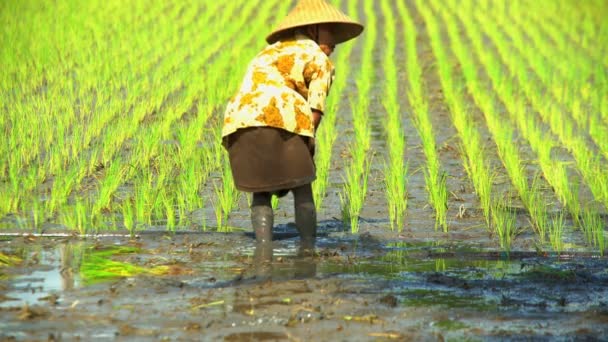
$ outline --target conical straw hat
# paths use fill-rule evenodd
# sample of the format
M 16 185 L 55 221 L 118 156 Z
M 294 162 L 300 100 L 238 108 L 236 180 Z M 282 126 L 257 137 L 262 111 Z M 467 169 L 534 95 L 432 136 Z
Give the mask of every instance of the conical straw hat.
M 270 44 L 279 40 L 293 29 L 299 27 L 309 25 L 326 23 L 331 25 L 331 30 L 336 44 L 342 43 L 359 35 L 363 31 L 363 26 L 350 18 L 337 8 L 323 0 L 300 0 L 292 10 L 265 40 Z

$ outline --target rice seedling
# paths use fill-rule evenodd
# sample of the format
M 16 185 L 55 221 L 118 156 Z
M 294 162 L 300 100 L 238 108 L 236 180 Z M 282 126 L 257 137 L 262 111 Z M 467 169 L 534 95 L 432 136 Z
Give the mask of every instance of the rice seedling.
M 484 185 L 491 181 L 492 175 L 482 148 L 481 138 L 478 130 L 469 116 L 466 106 L 462 97 L 461 89 L 456 86 L 454 76 L 449 64 L 445 47 L 442 44 L 438 23 L 431 10 L 427 4 L 417 1 L 416 5 L 419 9 L 427 25 L 431 41 L 430 42 L 432 49 L 439 66 L 438 74 L 449 109 L 453 124 L 457 131 L 462 143 L 461 147 L 463 154 L 465 168 L 469 174 L 478 196 L 483 195 L 490 195 L 484 190 L 488 187 Z M 490 203 L 490 198 L 479 199 L 481 203 Z
M 407 197 L 406 193 L 407 175 L 407 166 L 404 161 L 403 155 L 405 151 L 405 138 L 401 124 L 400 109 L 398 101 L 397 67 L 394 61 L 394 52 L 396 43 L 395 38 L 395 25 L 391 10 L 387 2 L 382 2 L 382 11 L 385 18 L 385 37 L 387 44 L 384 57 L 385 80 L 385 98 L 383 105 L 388 117 L 386 121 L 385 128 L 387 133 L 388 163 L 384 161 L 384 177 L 391 229 L 401 231 L 403 228 L 405 211 L 407 207 Z
M 316 133 L 316 139 L 315 146 L 316 150 L 315 157 L 315 162 L 317 173 L 317 177 L 313 185 L 313 192 L 314 200 L 317 211 L 321 211 L 323 207 L 323 203 L 326 193 L 327 186 L 332 155 L 332 148 L 338 136 L 336 131 L 337 117 L 336 113 L 341 109 L 339 100 L 343 93 L 350 67 L 348 61 L 353 45 L 352 43 L 346 43 L 336 51 L 335 68 L 340 71 L 336 76 L 331 88 L 330 96 L 328 97 L 326 106 L 327 110 L 324 114 L 323 122 Z
M 551 245 L 553 250 L 558 253 L 558 254 L 562 252 L 564 246 L 563 239 L 563 234 L 565 226 L 565 215 L 564 211 L 559 211 L 559 213 L 553 218 L 548 226 L 549 232 L 549 241 Z
M 236 189 L 233 182 L 231 169 L 226 158 L 224 158 L 224 162 L 223 173 L 221 179 L 221 187 L 214 184 L 214 188 L 216 196 L 213 202 L 217 225 L 217 230 L 221 232 L 228 232 L 232 229 L 226 224 L 230 213 L 238 202 L 240 194 Z
M 358 95 L 356 99 L 351 96 L 350 101 L 353 118 L 354 134 L 354 142 L 348 146 L 352 159 L 351 163 L 346 167 L 344 179 L 343 194 L 339 194 L 342 208 L 342 216 L 345 224 L 350 223 L 351 232 L 355 233 L 358 231 L 359 217 L 366 196 L 368 180 L 371 165 L 369 157 L 372 153 L 369 153 L 371 137 L 371 129 L 368 116 L 369 102 L 368 94 L 374 79 L 373 72 L 372 50 L 376 39 L 376 31 L 374 27 L 365 33 L 364 48 L 362 56 L 362 66 L 361 71 L 355 80 L 358 91 Z M 372 3 L 365 3 L 364 11 L 370 23 L 374 23 L 375 19 Z M 355 17 L 357 12 L 354 2 L 349 2 L 349 10 Z
M 60 212 L 60 220 L 67 228 L 76 230 L 81 235 L 86 234 L 88 230 L 92 228 L 93 219 L 89 216 L 90 204 L 86 200 L 82 199 L 77 199 L 73 205 L 67 205 L 63 207 Z
M 604 224 L 603 220 L 599 214 L 595 211 L 591 209 L 587 208 L 582 212 L 581 225 L 581 229 L 588 244 L 597 248 L 598 248 L 599 254 L 603 256 L 605 249 L 605 236 Z
M 538 233 L 541 242 L 545 242 L 545 235 L 547 228 L 546 204 L 543 196 L 540 195 L 540 179 L 536 176 L 532 188 L 528 187 L 524 166 L 512 140 L 515 129 L 509 122 L 505 122 L 497 112 L 494 97 L 486 91 L 492 86 L 480 84 L 474 62 L 467 49 L 457 32 L 455 22 L 445 11 L 442 18 L 447 22 L 448 32 L 453 42 L 457 56 L 463 68 L 469 92 L 483 113 L 491 133 L 497 146 L 498 153 L 508 174 L 524 205 L 529 211 L 532 224 Z M 501 71 L 496 64 L 492 64 L 484 60 L 487 72 L 491 75 L 490 78 L 497 78 Z M 486 222 L 490 219 L 486 213 Z
M 364 203 L 365 195 L 367 191 L 368 180 L 371 164 L 371 158 L 366 158 L 362 154 L 362 156 L 354 160 L 351 165 L 355 165 L 346 169 L 346 173 L 344 181 L 343 190 L 344 196 L 341 192 L 339 195 L 342 208 L 342 217 L 345 224 L 349 224 L 352 233 L 357 233 L 359 224 L 359 215 Z
M 429 195 L 429 204 L 435 209 L 436 217 L 436 222 L 435 229 L 441 225 L 446 232 L 447 228 L 447 187 L 446 183 L 447 175 L 441 169 L 435 141 L 435 136 L 429 116 L 429 112 L 428 105 L 423 83 L 422 72 L 422 68 L 419 63 L 417 53 L 417 30 L 410 13 L 405 5 L 401 2 L 397 2 L 398 12 L 404 23 L 404 36 L 406 39 L 407 68 L 408 72 L 408 99 L 412 107 L 412 111 L 414 115 L 412 119 L 421 139 L 423 149 L 426 159 L 425 182 L 425 186 Z
M 505 34 L 498 28 L 496 23 L 478 14 L 476 18 L 491 38 L 503 60 L 519 81 L 523 91 L 530 100 L 531 105 L 558 138 L 561 144 L 565 146 L 575 159 L 578 168 L 586 183 L 593 194 L 595 199 L 607 205 L 603 197 L 601 184 L 608 182 L 608 175 L 595 172 L 600 168 L 600 159 L 593 155 L 583 137 L 575 134 L 573 120 L 564 113 L 561 107 L 550 99 L 539 95 L 543 93 L 542 84 L 542 62 L 535 61 L 536 57 L 524 48 L 525 44 L 521 33 L 512 28 L 505 28 L 509 34 L 517 53 L 513 53 L 513 48 L 506 45 Z M 522 70 L 526 64 L 527 60 L 537 74 L 528 74 Z
M 516 233 L 516 214 L 510 201 L 505 198 L 499 198 L 493 203 L 492 212 L 492 219 L 494 230 L 499 239 L 501 249 L 503 249 L 508 254 L 510 253 L 512 241 Z
M 129 232 L 131 236 L 134 236 L 135 232 L 135 218 L 134 213 L 133 204 L 130 198 L 122 202 L 121 206 L 122 210 L 122 216 L 123 224 L 125 228 Z

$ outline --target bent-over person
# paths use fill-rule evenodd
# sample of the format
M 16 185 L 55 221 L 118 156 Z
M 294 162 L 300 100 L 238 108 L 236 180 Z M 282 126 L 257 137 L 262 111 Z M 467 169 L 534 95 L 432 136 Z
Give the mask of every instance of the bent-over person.
M 228 152 L 235 185 L 238 190 L 253 193 L 251 212 L 252 224 L 258 243 L 271 242 L 274 217 L 270 197 L 275 194 L 281 197 L 291 191 L 294 197 L 295 223 L 303 246 L 312 247 L 315 241 L 317 222 L 311 184 L 315 179 L 314 148 L 315 133 L 321 121 L 325 108 L 325 102 L 333 79 L 334 69 L 329 57 L 336 45 L 360 35 L 364 27 L 324 0 L 301 0 L 266 39 L 269 44 L 250 63 L 239 90 L 228 104 L 225 112 L 222 134 L 223 144 Z

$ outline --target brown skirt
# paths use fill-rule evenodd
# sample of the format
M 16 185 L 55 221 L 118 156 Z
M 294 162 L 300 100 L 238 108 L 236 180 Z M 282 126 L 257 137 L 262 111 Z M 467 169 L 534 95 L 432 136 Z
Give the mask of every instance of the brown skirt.
M 314 139 L 298 135 L 281 129 L 270 127 L 252 127 L 238 130 L 224 138 L 224 143 L 228 151 L 233 178 L 237 189 L 246 192 L 273 192 L 290 189 L 311 183 L 317 177 L 313 158 L 314 150 Z

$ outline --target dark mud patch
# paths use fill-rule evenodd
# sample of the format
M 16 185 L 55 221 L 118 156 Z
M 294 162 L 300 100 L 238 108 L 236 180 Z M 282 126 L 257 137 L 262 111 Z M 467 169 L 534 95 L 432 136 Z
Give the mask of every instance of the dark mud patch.
M 447 242 L 401 241 L 387 240 L 367 234 L 356 236 L 331 231 L 319 239 L 314 256 L 303 256 L 298 249 L 298 240 L 287 235 L 273 243 L 272 249 L 256 248 L 253 239 L 245 234 L 147 234 L 134 239 L 114 237 L 83 239 L 17 237 L 0 241 L 0 252 L 15 261 L 0 267 L 0 336 L 4 339 L 30 340 L 49 339 L 108 339 L 123 338 L 131 340 L 165 339 L 206 340 L 345 340 L 540 339 L 601 339 L 608 327 L 608 259 L 580 253 L 558 256 L 514 251 L 509 256 L 473 245 L 465 246 Z M 91 259 L 105 266 L 94 268 Z

